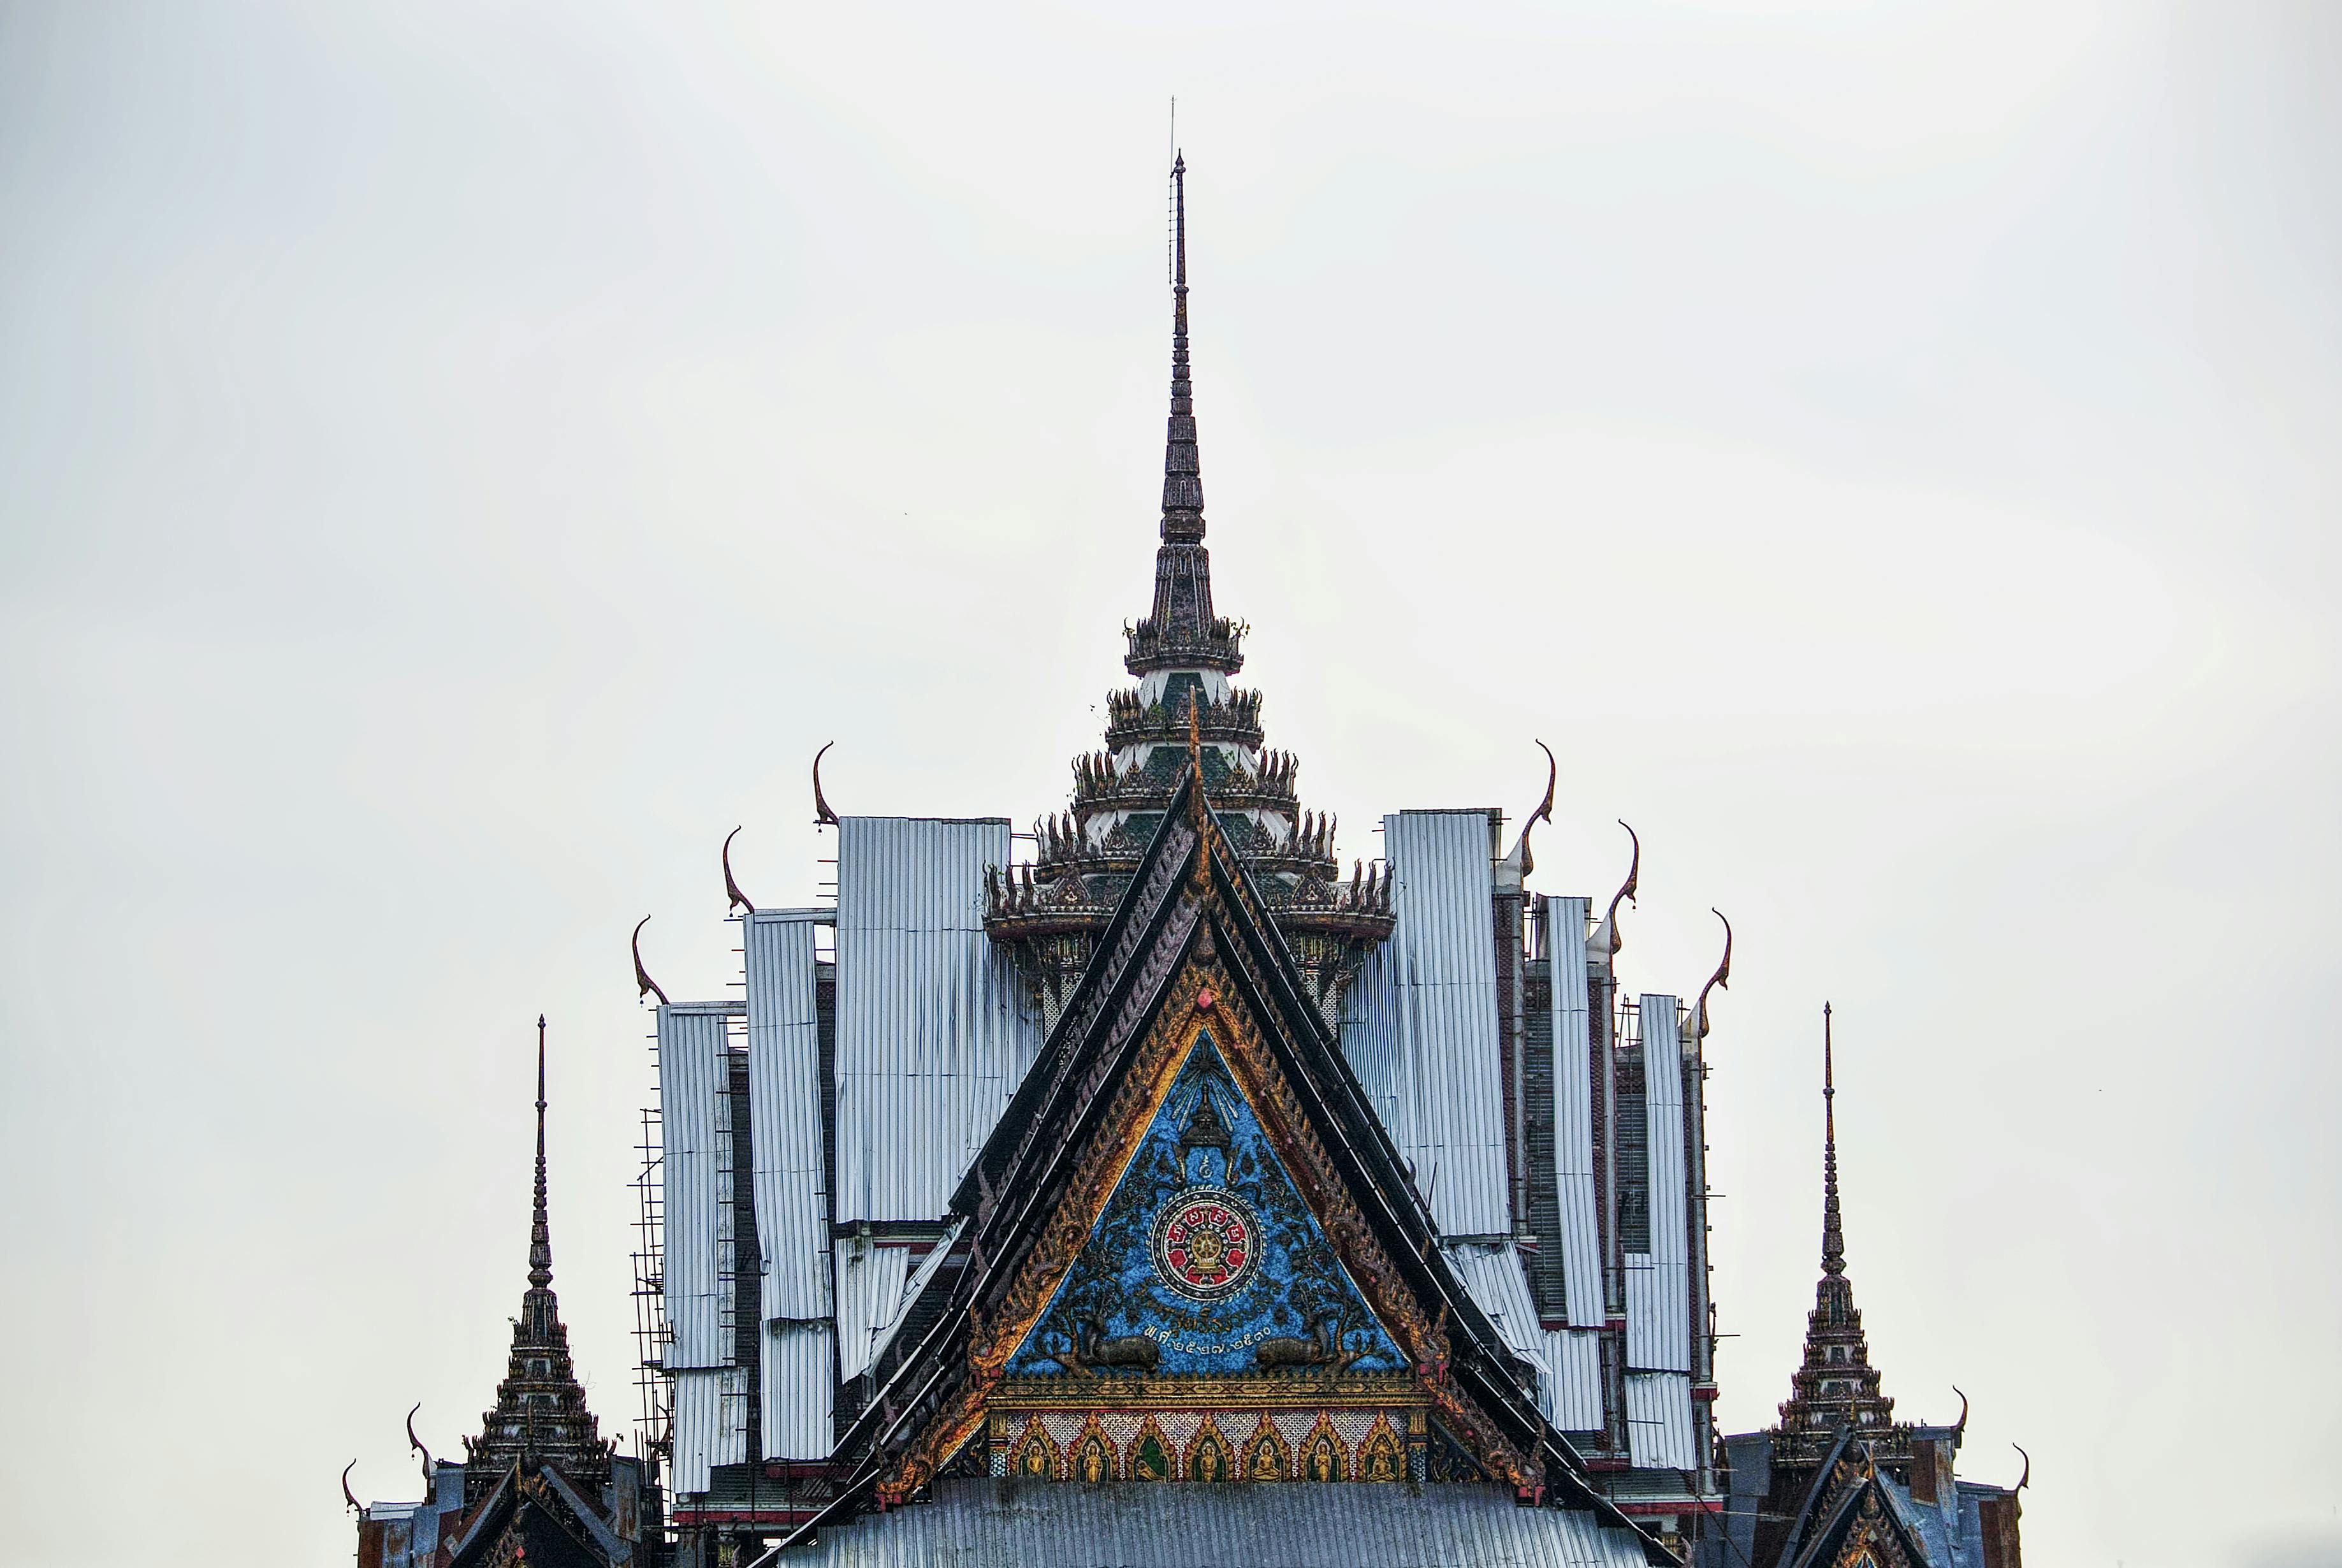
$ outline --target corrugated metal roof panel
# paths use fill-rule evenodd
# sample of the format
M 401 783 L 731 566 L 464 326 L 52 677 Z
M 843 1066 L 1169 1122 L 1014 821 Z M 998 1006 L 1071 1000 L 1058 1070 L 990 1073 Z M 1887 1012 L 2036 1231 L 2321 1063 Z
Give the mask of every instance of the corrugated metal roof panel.
M 1356 985 L 1344 1046 L 1431 1205 L 1443 1234 L 1503 1234 L 1512 1230 L 1506 1155 L 1506 1115 L 1497 1025 L 1488 814 L 1482 811 L 1400 813 L 1385 818 L 1386 854 L 1393 865 L 1396 928 Z
M 932 1504 L 893 1511 L 828 1531 L 786 1562 L 831 1568 L 1224 1568 L 1238 1563 L 1288 1568 L 1446 1568 L 1465 1563 L 1497 1568 L 1641 1568 L 1646 1560 L 1637 1537 L 1586 1512 L 1516 1506 L 1508 1490 L 1480 1485 L 1190 1485 L 946 1481 L 936 1483 Z
M 1687 1373 L 1658 1372 L 1630 1372 L 1626 1375 L 1630 1462 L 1637 1468 L 1696 1470 L 1700 1463 L 1700 1445 Z
M 1605 1322 L 1602 1251 L 1594 1165 L 1590 1014 L 1586 944 L 1589 902 L 1582 896 L 1547 898 L 1546 927 L 1551 971 L 1553 1014 L 1555 1154 L 1566 1322 L 1576 1328 L 1600 1328 Z
M 815 993 L 815 925 L 829 916 L 816 911 L 756 912 L 743 922 L 755 1204 L 763 1253 L 761 1426 L 765 1459 L 826 1459 L 832 1446 L 835 1387 L 828 1221 L 822 1136 L 818 1033 Z
M 706 1492 L 713 1466 L 745 1463 L 746 1458 L 746 1430 L 748 1377 L 745 1367 L 685 1371 L 675 1375 L 671 1485 L 677 1495 Z
M 829 1316 L 828 1224 L 821 1127 L 821 1090 L 815 994 L 815 921 L 796 914 L 758 912 L 743 921 L 756 1225 L 763 1249 L 762 1312 L 766 1320 L 806 1320 Z
M 1343 999 L 1339 1044 L 1370 1105 L 1386 1130 L 1396 1130 L 1399 1122 L 1395 1093 L 1399 1060 L 1399 1014 L 1395 963 L 1389 941 L 1372 950 Z
M 1521 1261 L 1512 1243 L 1488 1244 L 1475 1243 L 1449 1244 L 1442 1249 L 1473 1300 L 1488 1315 L 1516 1353 L 1538 1370 L 1541 1386 L 1550 1375 L 1544 1358 L 1544 1336 Z
M 1548 1423 L 1562 1432 L 1596 1432 L 1606 1428 L 1600 1356 L 1600 1330 L 1563 1329 L 1545 1333 L 1546 1362 L 1552 1373 L 1551 1399 L 1543 1405 Z
M 1691 1369 L 1687 1213 L 1682 1056 L 1676 997 L 1653 994 L 1639 998 L 1649 1167 L 1648 1193 L 1651 1253 L 1626 1256 L 1627 1365 L 1632 1370 L 1688 1373 Z
M 769 1323 L 763 1339 L 761 1430 L 765 1458 L 817 1462 L 830 1457 L 834 1447 L 835 1331 L 831 1322 Z
M 663 1005 L 657 1011 L 659 1088 L 663 1159 L 664 1272 L 666 1314 L 675 1334 L 666 1358 L 669 1370 L 726 1366 L 733 1360 L 722 1283 L 730 1275 L 731 1214 L 729 1127 L 730 1109 L 725 1042 L 726 1016 L 734 1009 L 721 1004 Z
M 942 1216 L 953 1190 L 1035 1057 L 1040 1043 L 1009 955 L 996 949 L 982 930 L 985 870 L 1010 860 L 1006 822 L 850 817 L 840 823 L 836 964 L 836 1220 L 933 1220 Z
M 1537 1405 L 1547 1421 L 1559 1432 L 1597 1431 L 1604 1427 L 1598 1332 L 1543 1331 L 1518 1252 L 1508 1243 L 1500 1244 L 1461 1243 L 1442 1249 L 1475 1302 L 1486 1313 L 1516 1353 L 1537 1370 Z
M 884 1333 L 894 1325 L 902 1309 L 906 1284 L 911 1272 L 911 1253 L 906 1245 L 876 1243 L 865 1237 L 841 1238 L 835 1245 L 840 1381 L 851 1380 L 868 1369 Z

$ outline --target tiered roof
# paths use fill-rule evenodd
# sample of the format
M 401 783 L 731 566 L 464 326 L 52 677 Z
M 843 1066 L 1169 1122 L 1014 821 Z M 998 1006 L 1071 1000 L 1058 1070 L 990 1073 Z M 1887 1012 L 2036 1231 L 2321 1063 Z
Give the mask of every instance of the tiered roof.
M 1775 1464 L 1816 1463 L 1826 1456 L 1841 1429 L 1861 1433 L 1878 1459 L 1908 1462 L 1908 1433 L 1893 1423 L 1893 1402 L 1880 1392 L 1880 1373 L 1868 1363 L 1867 1339 L 1846 1272 L 1845 1246 L 1835 1146 L 1834 1060 L 1829 1006 L 1825 1005 L 1825 1193 L 1821 1275 L 1817 1287 L 1817 1303 L 1809 1313 L 1803 1363 L 1793 1375 L 1793 1396 L 1779 1407 L 1779 1439 L 1775 1447 Z
M 550 1464 L 590 1493 L 606 1479 L 613 1443 L 602 1439 L 576 1376 L 552 1281 L 545 1144 L 545 1024 L 539 1017 L 535 1183 L 529 1252 L 528 1284 L 514 1330 L 506 1375 L 498 1385 L 495 1406 L 484 1413 L 481 1435 L 465 1438 L 467 1503 L 487 1493 L 518 1463 L 530 1473 Z
M 986 1404 L 1012 1351 L 1089 1234 L 1098 1205 L 1121 1168 L 1115 1150 L 1162 1085 L 1171 1039 L 1206 1017 L 1293 1177 L 1376 1315 L 1403 1347 L 1417 1395 L 1483 1475 L 1513 1487 L 1520 1501 L 1590 1513 L 1625 1550 L 1656 1563 L 1669 1560 L 1589 1485 L 1577 1457 L 1539 1415 L 1526 1370 L 1453 1270 L 1429 1214 L 1313 1001 L 1267 903 L 1202 787 L 1198 740 L 1147 846 L 1047 1044 L 953 1199 L 954 1211 L 969 1214 L 969 1264 L 948 1287 L 950 1301 L 923 1333 L 896 1341 L 872 1369 L 876 1394 L 840 1439 L 837 1456 L 853 1476 L 834 1504 L 799 1530 L 806 1537 L 874 1495 L 883 1506 L 918 1496 L 980 1454 Z
M 1296 791 L 1297 760 L 1264 747 L 1260 694 L 1228 684 L 1242 666 L 1243 624 L 1216 614 L 1213 603 L 1190 360 L 1185 241 L 1184 159 L 1174 165 L 1175 215 L 1172 370 L 1161 518 L 1151 612 L 1128 628 L 1126 668 L 1139 684 L 1108 693 L 1105 750 L 1074 758 L 1070 808 L 1036 824 L 1037 860 L 994 887 L 986 924 L 996 939 L 1016 945 L 1045 1015 L 1054 1019 L 1130 881 L 1182 775 L 1188 731 L 1200 736 L 1206 792 L 1284 930 L 1296 943 L 1316 1004 L 1329 1015 L 1359 957 L 1392 928 L 1387 879 L 1360 864 L 1342 881 L 1331 819 L 1301 807 Z

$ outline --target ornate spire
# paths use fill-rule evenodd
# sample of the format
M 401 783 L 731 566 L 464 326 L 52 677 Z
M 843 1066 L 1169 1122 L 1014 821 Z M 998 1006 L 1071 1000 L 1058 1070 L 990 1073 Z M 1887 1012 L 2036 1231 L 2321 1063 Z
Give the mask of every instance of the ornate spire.
M 1845 1270 L 1845 1249 L 1835 1147 L 1834 1061 L 1830 1007 L 1825 1004 L 1825 1188 L 1822 1261 L 1815 1306 L 1809 1313 L 1803 1363 L 1794 1374 L 1792 1398 L 1781 1405 L 1775 1463 L 1817 1462 L 1839 1427 L 1852 1428 L 1876 1447 L 1880 1460 L 1898 1463 L 1908 1459 L 1907 1431 L 1893 1425 L 1893 1403 L 1880 1393 L 1880 1374 L 1868 1363 L 1867 1340 Z
M 1835 1149 L 1834 1101 L 1834 1052 L 1831 1024 L 1832 1006 L 1825 1003 L 1825 1191 L 1822 1264 L 1825 1276 L 1843 1276 L 1845 1270 L 1844 1239 Z
M 1193 411 L 1188 335 L 1187 286 L 1185 252 L 1184 158 L 1179 156 L 1173 166 L 1175 216 L 1173 292 L 1174 315 L 1170 418 L 1167 424 L 1161 537 L 1166 541 L 1201 543 L 1206 532 L 1196 430 Z
M 1206 527 L 1188 344 L 1188 312 L 1185 247 L 1184 157 L 1179 157 L 1172 169 L 1174 213 L 1173 277 L 1174 309 L 1170 412 L 1167 426 L 1160 535 L 1152 612 L 1131 631 L 1126 665 L 1133 674 L 1182 668 L 1233 673 L 1241 668 L 1240 630 L 1214 614 L 1207 553 L 1203 547 Z
M 552 1283 L 545 1139 L 545 1019 L 538 1019 L 535 1179 L 526 1289 L 514 1329 L 506 1376 L 498 1385 L 495 1406 L 484 1413 L 482 1435 L 466 1441 L 466 1500 L 475 1500 L 515 1463 L 552 1464 L 580 1484 L 597 1484 L 606 1470 L 610 1446 L 598 1437 L 597 1425 L 576 1378 Z
M 1265 748 L 1260 694 L 1230 684 L 1241 666 L 1244 627 L 1214 613 L 1189 356 L 1184 157 L 1171 167 L 1169 271 L 1173 297 L 1172 370 L 1160 527 L 1151 614 L 1126 628 L 1126 666 L 1137 684 L 1106 694 L 1106 748 L 1074 758 L 1071 809 L 1035 823 L 1037 854 L 1029 867 L 993 868 L 985 925 L 994 940 L 1015 948 L 1046 1024 L 1052 1026 L 1189 771 L 1200 776 L 1199 810 L 1209 797 L 1208 831 L 1248 865 L 1330 1024 L 1360 959 L 1393 929 L 1389 878 L 1356 871 L 1343 886 L 1331 817 L 1301 808 L 1294 756 Z
M 533 1308 L 541 1303 L 549 1312 L 555 1305 L 551 1291 L 552 1273 L 547 1203 L 547 1177 L 545 1143 L 545 1019 L 541 1014 L 538 1023 L 535 1183 L 528 1276 L 530 1287 L 524 1303 Z

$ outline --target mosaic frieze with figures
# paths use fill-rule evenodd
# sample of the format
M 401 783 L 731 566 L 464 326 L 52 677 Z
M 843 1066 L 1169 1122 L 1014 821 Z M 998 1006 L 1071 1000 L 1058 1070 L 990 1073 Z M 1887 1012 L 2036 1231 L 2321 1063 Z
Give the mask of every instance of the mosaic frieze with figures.
M 1104 1483 L 1351 1482 L 1386 1483 L 1424 1479 L 1425 1421 L 1420 1408 L 1276 1409 L 1213 1408 L 1089 1411 L 1024 1411 L 995 1408 L 989 1418 L 990 1473 L 999 1478 Z

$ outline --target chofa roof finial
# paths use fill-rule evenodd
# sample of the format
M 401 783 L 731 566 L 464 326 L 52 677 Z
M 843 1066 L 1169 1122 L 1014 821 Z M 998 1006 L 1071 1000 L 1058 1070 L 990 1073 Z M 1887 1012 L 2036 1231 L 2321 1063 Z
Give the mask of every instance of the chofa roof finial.
M 1551 821 L 1557 781 L 1557 764 L 1550 748 L 1540 739 L 1534 743 L 1545 753 L 1548 764 L 1548 779 L 1542 802 L 1524 822 L 1511 859 L 1517 861 L 1518 874 L 1524 878 L 1533 872 L 1535 864 L 1530 846 L 1530 834 L 1538 821 Z
M 410 1442 L 410 1455 L 419 1452 L 422 1456 L 422 1471 L 426 1490 L 432 1485 L 435 1478 L 433 1459 L 427 1448 L 415 1433 L 414 1419 L 420 1407 L 419 1400 L 410 1410 L 405 1418 L 405 1431 Z
M 812 780 L 816 814 L 816 825 L 836 825 L 840 820 L 826 802 L 822 789 L 820 769 L 822 756 L 835 744 L 834 741 L 826 744 L 817 751 L 812 764 Z
M 1733 938 L 1729 920 L 1714 908 L 1710 911 L 1723 923 L 1725 929 L 1725 944 L 1719 965 L 1704 986 L 1693 1009 L 1689 1035 L 1694 1045 L 1704 1040 L 1709 1031 L 1709 1023 L 1706 1010 L 1708 996 L 1716 989 L 1728 989 Z
M 753 914 L 755 908 L 754 903 L 738 886 L 729 862 L 729 847 L 732 841 L 743 828 L 736 825 L 724 842 L 721 857 L 727 896 L 727 915 L 734 907 L 747 908 Z
M 1639 881 L 1639 839 L 1632 826 L 1620 818 L 1618 824 L 1628 832 L 1632 847 L 1630 864 L 1626 879 L 1611 901 L 1601 923 L 1589 944 L 1589 954 L 1598 959 L 1615 958 L 1624 944 L 1616 920 L 1620 903 L 1635 901 Z
M 664 991 L 648 974 L 644 965 L 639 946 L 639 933 L 651 916 L 646 915 L 634 930 L 630 941 L 636 976 L 638 985 L 638 1001 L 644 995 L 656 994 L 662 1005 L 669 1004 L 669 999 Z

